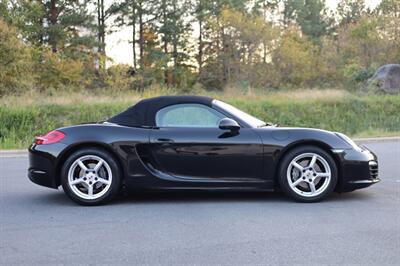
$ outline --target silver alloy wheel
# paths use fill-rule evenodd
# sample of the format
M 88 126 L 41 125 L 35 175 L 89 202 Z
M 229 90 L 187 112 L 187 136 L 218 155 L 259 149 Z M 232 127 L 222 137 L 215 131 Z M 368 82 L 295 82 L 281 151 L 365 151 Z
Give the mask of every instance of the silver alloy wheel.
M 331 180 L 331 170 L 329 165 L 327 161 L 321 156 L 315 153 L 303 153 L 294 158 L 289 165 L 287 171 L 287 180 L 290 187 L 295 193 L 301 196 L 308 197 L 314 197 L 319 195 L 325 191 L 329 185 Z
M 70 167 L 68 173 L 68 184 L 73 193 L 79 197 L 88 200 L 94 200 L 99 198 L 103 196 L 110 189 L 112 181 L 112 172 L 110 167 L 107 162 L 103 159 L 97 156 L 93 155 L 85 155 L 75 160 Z

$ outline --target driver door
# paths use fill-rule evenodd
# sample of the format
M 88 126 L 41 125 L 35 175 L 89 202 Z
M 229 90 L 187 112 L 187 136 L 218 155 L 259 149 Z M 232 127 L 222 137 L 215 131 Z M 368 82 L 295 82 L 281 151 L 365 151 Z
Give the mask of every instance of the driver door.
M 150 132 L 150 152 L 154 166 L 159 171 L 177 178 L 190 180 L 199 179 L 218 181 L 260 181 L 263 176 L 263 149 L 260 137 L 250 128 L 242 128 L 234 133 L 228 130 L 221 130 L 218 126 L 219 121 L 226 116 L 205 105 L 199 104 L 177 104 L 160 109 L 156 116 L 157 127 Z

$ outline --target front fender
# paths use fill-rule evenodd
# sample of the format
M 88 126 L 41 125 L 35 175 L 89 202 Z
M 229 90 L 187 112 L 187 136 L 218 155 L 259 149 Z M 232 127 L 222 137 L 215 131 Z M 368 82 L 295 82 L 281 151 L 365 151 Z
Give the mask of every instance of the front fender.
M 264 149 L 264 155 L 265 175 L 267 180 L 275 179 L 278 169 L 280 160 L 288 150 L 301 145 L 313 145 L 321 148 L 332 154 L 339 167 L 339 172 L 341 171 L 340 158 L 334 154 L 334 150 L 345 150 L 352 149 L 352 147 L 332 132 L 317 129 L 305 128 L 291 128 L 269 127 L 265 127 L 256 129 L 255 130 L 261 137 Z

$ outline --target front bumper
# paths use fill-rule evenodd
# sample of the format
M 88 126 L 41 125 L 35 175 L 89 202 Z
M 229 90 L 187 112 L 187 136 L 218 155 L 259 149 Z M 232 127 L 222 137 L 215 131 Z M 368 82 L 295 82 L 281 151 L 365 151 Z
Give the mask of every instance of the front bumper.
M 344 192 L 367 187 L 377 183 L 381 180 L 378 176 L 379 169 L 378 164 L 378 159 L 376 155 L 368 149 L 363 147 L 363 151 L 349 150 L 344 150 L 337 154 L 341 163 L 340 175 L 341 177 L 340 181 L 338 185 L 338 191 Z
M 57 189 L 60 184 L 57 175 L 57 159 L 59 154 L 65 147 L 65 145 L 61 143 L 55 143 L 57 144 L 42 145 L 38 145 L 32 144 L 28 150 L 29 152 L 29 161 L 28 176 L 31 181 L 36 184 L 43 186 Z

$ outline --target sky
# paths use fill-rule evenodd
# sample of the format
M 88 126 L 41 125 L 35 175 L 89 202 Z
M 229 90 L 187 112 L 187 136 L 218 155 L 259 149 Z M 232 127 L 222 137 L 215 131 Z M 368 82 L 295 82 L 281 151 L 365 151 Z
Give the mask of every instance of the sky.
M 131 38 L 132 32 L 131 28 L 125 27 L 120 30 L 106 36 L 106 53 L 114 62 L 110 64 L 120 64 L 118 63 L 127 64 L 132 64 L 132 51 L 131 44 L 128 42 Z M 326 5 L 331 9 L 335 11 L 337 4 L 341 0 L 326 0 Z M 377 6 L 381 0 L 365 0 L 368 7 L 373 8 Z M 107 2 L 112 2 L 111 0 Z

